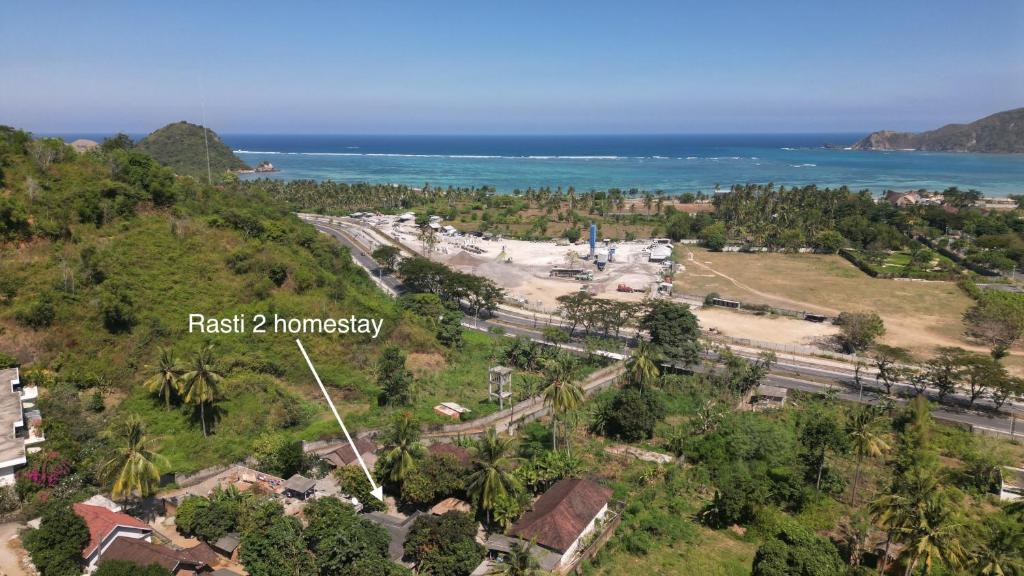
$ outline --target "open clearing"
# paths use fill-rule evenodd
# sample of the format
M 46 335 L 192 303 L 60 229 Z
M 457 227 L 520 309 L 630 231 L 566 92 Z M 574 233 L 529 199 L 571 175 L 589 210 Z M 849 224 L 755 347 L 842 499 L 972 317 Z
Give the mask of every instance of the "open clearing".
M 906 347 L 918 355 L 931 354 L 936 347 L 947 345 L 981 349 L 964 340 L 961 316 L 973 303 L 954 283 L 889 280 L 870 278 L 840 256 L 800 254 L 712 252 L 696 247 L 676 247 L 681 253 L 677 259 L 686 268 L 675 277 L 677 291 L 698 295 L 717 292 L 724 298 L 833 315 L 843 311 L 876 311 L 884 320 L 887 330 L 882 342 Z

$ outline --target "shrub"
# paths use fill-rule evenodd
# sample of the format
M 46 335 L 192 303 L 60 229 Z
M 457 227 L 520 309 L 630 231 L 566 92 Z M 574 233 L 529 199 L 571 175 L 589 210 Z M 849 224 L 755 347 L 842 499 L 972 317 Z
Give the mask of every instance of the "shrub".
M 32 559 L 33 563 L 42 576 L 78 576 L 82 573 L 79 565 L 82 551 L 90 538 L 89 531 L 84 522 L 72 509 L 69 502 L 50 502 L 44 510 L 39 528 L 26 531 L 23 536 L 23 542 Z
M 44 292 L 35 299 L 18 310 L 15 314 L 16 320 L 20 323 L 35 330 L 42 328 L 49 327 L 55 319 L 56 313 L 55 307 L 52 296 L 48 293 Z
M 605 417 L 605 433 L 629 442 L 634 442 L 652 438 L 656 424 L 663 419 L 665 415 L 664 402 L 659 392 L 653 391 L 642 392 L 632 387 L 618 391 L 611 403 L 607 405 L 608 413 Z
M 117 282 L 107 282 L 102 286 L 100 298 L 100 310 L 105 328 L 112 333 L 126 332 L 131 330 L 136 322 L 136 307 L 129 288 L 125 284 Z

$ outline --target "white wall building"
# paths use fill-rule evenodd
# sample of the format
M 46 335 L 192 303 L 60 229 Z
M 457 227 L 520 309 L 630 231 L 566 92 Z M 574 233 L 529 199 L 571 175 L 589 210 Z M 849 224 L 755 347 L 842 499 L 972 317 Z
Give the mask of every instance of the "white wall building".
M 35 403 L 38 397 L 38 390 L 34 387 L 21 386 L 19 368 L 0 369 L 0 486 L 14 484 L 16 470 L 27 462 L 27 453 L 39 450 L 36 445 L 44 441 L 41 426 L 41 418 Z

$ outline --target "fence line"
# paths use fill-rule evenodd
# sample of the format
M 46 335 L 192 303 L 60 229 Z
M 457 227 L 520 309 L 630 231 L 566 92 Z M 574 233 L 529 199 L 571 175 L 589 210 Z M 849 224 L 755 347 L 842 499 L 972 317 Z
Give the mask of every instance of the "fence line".
M 471 421 L 432 427 L 428 427 L 425 437 L 438 438 L 453 436 L 480 434 L 493 427 L 500 432 L 514 429 L 517 422 L 534 420 L 547 414 L 547 408 L 544 404 L 543 398 L 535 396 L 520 402 L 511 407 Z M 620 364 L 600 369 L 592 374 L 582 386 L 585 394 L 589 395 L 614 383 L 618 377 L 621 368 Z
M 175 474 L 174 481 L 179 487 L 185 487 L 198 484 L 215 476 L 239 464 L 228 464 L 216 465 L 196 472 L 188 475 L 183 475 Z

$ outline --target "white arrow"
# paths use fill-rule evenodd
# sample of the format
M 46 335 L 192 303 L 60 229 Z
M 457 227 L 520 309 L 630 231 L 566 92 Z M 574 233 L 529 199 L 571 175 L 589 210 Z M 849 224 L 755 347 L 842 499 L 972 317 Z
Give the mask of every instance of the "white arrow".
M 372 488 L 371 493 L 374 497 L 383 502 L 383 488 L 377 485 L 373 479 L 369 470 L 340 416 L 325 387 L 322 382 L 300 340 L 296 339 L 297 344 L 325 398 L 351 447 Z

